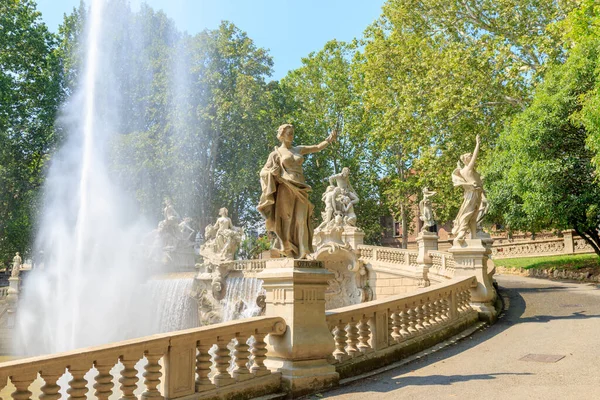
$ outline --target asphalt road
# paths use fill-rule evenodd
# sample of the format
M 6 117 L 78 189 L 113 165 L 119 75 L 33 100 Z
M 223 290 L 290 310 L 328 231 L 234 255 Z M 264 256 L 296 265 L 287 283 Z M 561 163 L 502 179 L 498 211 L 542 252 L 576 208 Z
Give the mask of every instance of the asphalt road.
M 575 399 L 579 400 L 600 399 L 600 284 L 567 283 L 515 276 L 496 276 L 508 308 L 496 324 L 440 351 L 428 355 L 410 364 L 346 385 L 335 390 L 310 397 L 314 399 L 359 400 L 392 399 L 511 399 Z

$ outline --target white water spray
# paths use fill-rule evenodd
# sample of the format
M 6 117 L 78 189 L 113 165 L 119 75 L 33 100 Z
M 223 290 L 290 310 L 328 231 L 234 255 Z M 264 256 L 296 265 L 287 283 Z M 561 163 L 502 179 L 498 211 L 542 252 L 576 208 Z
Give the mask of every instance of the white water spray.
M 84 70 L 78 91 L 73 97 L 64 117 L 69 134 L 61 150 L 54 156 L 48 174 L 44 191 L 43 211 L 37 241 L 37 251 L 43 254 L 43 267 L 30 273 L 18 313 L 16 351 L 27 354 L 43 354 L 110 342 L 151 333 L 154 312 L 148 307 L 147 294 L 140 290 L 147 275 L 138 253 L 141 236 L 151 228 L 136 216 L 135 206 L 112 180 L 108 168 L 108 149 L 121 117 L 118 108 L 118 91 L 112 87 L 114 81 L 111 68 L 114 63 L 110 56 L 114 43 L 106 39 L 108 21 L 103 17 L 106 0 L 92 0 L 87 22 Z

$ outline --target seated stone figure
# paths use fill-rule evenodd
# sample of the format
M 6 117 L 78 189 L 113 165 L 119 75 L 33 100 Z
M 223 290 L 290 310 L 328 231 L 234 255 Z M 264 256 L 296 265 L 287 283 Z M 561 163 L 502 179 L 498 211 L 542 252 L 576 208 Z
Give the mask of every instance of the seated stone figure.
M 222 207 L 219 211 L 219 217 L 215 224 L 209 225 L 205 228 L 205 242 L 200 249 L 200 254 L 206 258 L 221 260 L 233 260 L 241 242 L 243 234 L 243 230 L 238 227 L 234 227 L 231 220 L 228 216 L 228 210 Z

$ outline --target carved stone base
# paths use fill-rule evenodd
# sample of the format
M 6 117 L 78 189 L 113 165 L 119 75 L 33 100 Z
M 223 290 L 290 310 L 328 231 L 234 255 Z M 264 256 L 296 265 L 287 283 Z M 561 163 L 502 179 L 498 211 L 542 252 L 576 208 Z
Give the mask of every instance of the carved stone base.
M 339 382 L 339 375 L 336 371 L 335 366 L 331 365 L 325 360 L 316 360 L 294 361 L 270 358 L 265 361 L 265 365 L 272 371 L 279 371 L 282 375 L 282 386 L 293 398 L 301 396 L 337 386 Z
M 471 305 L 478 310 L 482 319 L 495 318 L 496 312 L 494 305 L 497 295 L 493 285 L 493 280 L 488 263 L 489 261 L 488 257 L 491 252 L 490 247 L 491 243 L 487 239 L 467 239 L 460 241 L 448 250 L 453 255 L 456 266 L 455 269 L 455 276 L 475 276 L 477 279 L 477 285 L 471 289 Z
M 339 377 L 334 368 L 327 361 L 335 347 L 325 316 L 325 292 L 333 274 L 323 267 L 323 263 L 316 260 L 301 260 L 286 258 L 266 261 L 266 268 L 256 276 L 264 281 L 263 286 L 266 292 L 266 316 L 283 316 L 288 327 L 285 333 L 280 336 L 269 335 L 266 340 L 268 349 L 266 365 L 281 372 L 283 381 L 292 396 L 307 394 L 337 384 Z

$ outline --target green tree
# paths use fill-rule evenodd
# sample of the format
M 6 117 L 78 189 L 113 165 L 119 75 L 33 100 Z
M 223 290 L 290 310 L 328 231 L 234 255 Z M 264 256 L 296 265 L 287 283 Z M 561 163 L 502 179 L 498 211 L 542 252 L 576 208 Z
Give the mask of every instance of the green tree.
M 452 187 L 449 177 L 460 155 L 473 149 L 475 133 L 480 133 L 485 146 L 492 146 L 507 120 L 528 105 L 535 82 L 542 78 L 547 61 L 563 57 L 560 35 L 547 28 L 563 17 L 573 2 L 548 0 L 463 1 L 459 0 L 390 0 L 383 6 L 383 14 L 365 33 L 364 56 L 364 104 L 374 121 L 372 134 L 380 145 L 381 163 L 386 169 L 389 185 L 387 200 L 391 208 L 399 209 L 405 233 L 409 212 L 421 189 L 425 185 L 437 191 L 436 214 L 440 221 L 450 220 L 460 202 L 460 193 Z
M 54 120 L 62 97 L 60 61 L 56 51 L 56 38 L 42 22 L 33 0 L 7 0 L 0 2 L 0 84 L 0 188 L 0 259 L 7 260 L 18 250 L 26 254 L 31 250 L 32 235 L 38 210 L 38 196 L 42 181 L 42 171 L 56 142 L 56 132 L 54 128 Z
M 323 205 L 321 197 L 329 183 L 327 178 L 335 173 L 339 173 L 344 166 L 351 170 L 351 179 L 360 199 L 356 209 L 358 224 L 365 232 L 365 240 L 371 244 L 380 241 L 382 228 L 379 222 L 382 211 L 380 198 L 381 188 L 380 170 L 375 162 L 374 149 L 369 136 L 369 115 L 365 113 L 357 83 L 361 78 L 355 70 L 354 58 L 358 56 L 356 45 L 333 40 L 327 43 L 324 48 L 303 58 L 301 67 L 288 73 L 280 82 L 288 102 L 286 121 L 294 124 L 296 133 L 296 142 L 300 144 L 312 144 L 321 142 L 333 130 L 338 130 L 338 142 L 331 145 L 326 151 L 311 155 L 304 163 L 305 174 L 313 189 L 311 201 L 315 204 L 314 223 L 318 226 Z
M 530 107 L 519 115 L 502 134 L 487 171 L 489 182 L 489 197 L 494 212 L 502 215 L 510 229 L 537 231 L 550 228 L 563 229 L 572 228 L 587 241 L 600 256 L 600 239 L 598 232 L 600 221 L 600 189 L 592 160 L 595 154 L 585 143 L 594 140 L 594 135 L 582 120 L 582 109 L 591 105 L 590 96 L 598 85 L 600 41 L 597 35 L 593 37 L 580 38 L 569 51 L 566 62 L 549 67 L 543 82 L 539 84 Z M 583 115 L 589 126 L 597 119 L 597 108 L 592 114 L 588 108 Z M 598 7 L 586 8 L 597 16 Z

